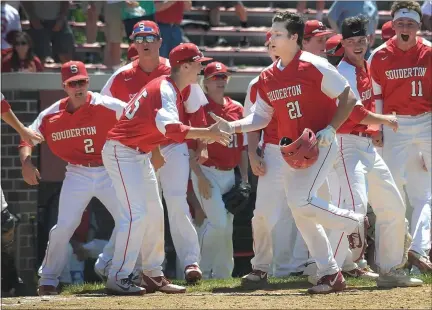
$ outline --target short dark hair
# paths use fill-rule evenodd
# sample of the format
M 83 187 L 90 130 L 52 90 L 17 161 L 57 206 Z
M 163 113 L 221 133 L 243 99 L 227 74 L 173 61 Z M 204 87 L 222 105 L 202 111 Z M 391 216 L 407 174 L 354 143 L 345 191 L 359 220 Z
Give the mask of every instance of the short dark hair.
M 272 22 L 285 22 L 285 26 L 290 36 L 291 35 L 297 34 L 298 35 L 297 44 L 301 49 L 302 47 L 302 43 L 304 34 L 305 22 L 304 18 L 301 14 L 289 12 L 290 11 L 278 11 L 280 12 L 276 12 L 275 16 L 273 17 Z
M 351 34 L 360 31 L 367 34 L 367 25 L 369 21 L 368 20 L 365 16 L 361 15 L 356 15 L 358 16 L 349 17 L 344 19 L 341 25 L 341 32 L 344 38 L 348 36 L 343 34 Z
M 391 16 L 394 17 L 395 13 L 401 9 L 405 8 L 411 10 L 412 10 L 418 13 L 420 17 L 421 20 L 422 16 L 422 13 L 421 8 L 419 3 L 415 1 L 396 1 L 392 4 L 391 9 Z

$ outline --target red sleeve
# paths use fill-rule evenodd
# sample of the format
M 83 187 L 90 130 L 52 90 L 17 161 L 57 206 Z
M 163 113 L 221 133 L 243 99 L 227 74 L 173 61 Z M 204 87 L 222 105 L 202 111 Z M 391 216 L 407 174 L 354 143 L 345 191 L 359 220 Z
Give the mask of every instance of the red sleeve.
M 360 123 L 369 113 L 369 111 L 362 105 L 356 105 L 352 111 L 349 117 L 349 119 L 357 123 Z
M 1 112 L 2 114 L 10 111 L 11 109 L 10 104 L 4 99 L 2 100 L 1 101 Z
M 175 123 L 173 124 L 169 124 L 165 125 L 166 134 L 165 135 L 166 137 L 175 141 L 179 143 L 185 142 L 185 138 L 188 132 L 191 127 L 180 123 Z
M 44 70 L 44 68 L 40 60 L 36 55 L 34 58 L 34 62 L 36 67 L 36 71 L 39 72 L 45 71 Z

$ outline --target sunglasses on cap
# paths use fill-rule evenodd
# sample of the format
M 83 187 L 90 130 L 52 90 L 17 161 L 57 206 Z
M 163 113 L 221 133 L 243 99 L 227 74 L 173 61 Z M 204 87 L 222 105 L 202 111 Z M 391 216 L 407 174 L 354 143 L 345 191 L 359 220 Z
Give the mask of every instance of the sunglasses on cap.
M 17 41 L 16 43 L 15 41 L 15 46 L 23 46 L 28 45 L 28 42 L 24 41 Z
M 224 74 L 216 74 L 212 76 L 207 79 L 215 81 L 220 80 L 226 81 L 228 80 L 228 76 Z
M 88 79 L 84 79 L 80 80 L 77 80 L 68 82 L 67 85 L 72 88 L 76 88 L 81 87 L 86 85 L 89 81 Z
M 134 42 L 138 44 L 141 44 L 145 42 L 148 43 L 152 43 L 158 40 L 159 38 L 158 36 L 152 35 L 148 35 L 146 36 L 137 36 L 134 38 Z

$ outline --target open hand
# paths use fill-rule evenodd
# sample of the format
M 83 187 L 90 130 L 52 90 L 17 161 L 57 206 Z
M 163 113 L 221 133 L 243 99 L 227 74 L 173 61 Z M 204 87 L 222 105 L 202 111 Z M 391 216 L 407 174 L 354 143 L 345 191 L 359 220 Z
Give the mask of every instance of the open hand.
M 22 172 L 23 178 L 26 183 L 30 185 L 35 185 L 39 184 L 39 181 L 41 178 L 40 174 L 38 170 L 32 163 L 30 159 L 27 159 L 22 165 Z
M 214 112 L 209 112 L 209 115 L 220 125 L 218 125 L 220 129 L 231 134 L 236 133 L 234 132 L 234 128 L 229 122 L 213 113 Z
M 395 132 L 398 130 L 398 121 L 396 116 L 394 115 L 386 115 L 386 121 L 385 125 L 389 127 Z
M 25 127 L 23 127 L 19 132 L 21 139 L 30 145 L 34 145 L 38 143 L 40 143 L 45 140 L 44 139 L 42 135 L 38 133 L 35 132 L 29 128 Z
M 218 121 L 212 125 L 208 128 L 209 132 L 207 138 L 214 141 L 219 143 L 225 146 L 229 145 L 231 141 L 231 135 L 230 133 L 223 130 L 220 126 L 220 121 Z

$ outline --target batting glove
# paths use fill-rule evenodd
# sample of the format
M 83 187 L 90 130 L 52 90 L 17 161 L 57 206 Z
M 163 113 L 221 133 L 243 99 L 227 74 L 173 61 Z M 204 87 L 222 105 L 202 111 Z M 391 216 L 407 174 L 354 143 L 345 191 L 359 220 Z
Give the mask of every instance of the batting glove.
M 316 134 L 316 137 L 318 141 L 318 145 L 321 147 L 326 147 L 330 145 L 334 140 L 335 139 L 336 131 L 331 125 L 328 125 L 326 128 L 320 131 Z

